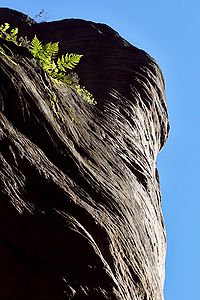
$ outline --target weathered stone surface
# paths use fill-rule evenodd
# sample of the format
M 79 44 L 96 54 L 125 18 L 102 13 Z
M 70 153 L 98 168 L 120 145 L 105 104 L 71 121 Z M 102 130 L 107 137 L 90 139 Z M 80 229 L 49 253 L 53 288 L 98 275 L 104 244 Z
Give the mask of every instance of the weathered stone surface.
M 165 259 L 165 230 L 161 209 L 161 201 L 158 174 L 156 167 L 156 157 L 166 140 L 168 132 L 168 123 L 162 74 L 157 64 L 147 53 L 132 46 L 108 26 L 87 21 L 70 19 L 54 22 L 36 24 L 20 13 L 6 9 L 0 9 L 0 22 L 9 22 L 13 27 L 17 26 L 22 34 L 31 38 L 35 33 L 43 41 L 59 41 L 60 53 L 72 52 L 85 54 L 77 69 L 82 84 L 93 93 L 98 102 L 96 106 L 88 105 L 69 88 L 52 84 L 25 49 L 17 49 L 13 46 L 14 59 L 16 65 L 0 54 L 0 233 L 0 299 L 14 300 L 103 299 L 138 300 L 163 300 L 164 263 Z M 59 103 L 63 121 L 56 119 L 50 106 L 54 91 Z

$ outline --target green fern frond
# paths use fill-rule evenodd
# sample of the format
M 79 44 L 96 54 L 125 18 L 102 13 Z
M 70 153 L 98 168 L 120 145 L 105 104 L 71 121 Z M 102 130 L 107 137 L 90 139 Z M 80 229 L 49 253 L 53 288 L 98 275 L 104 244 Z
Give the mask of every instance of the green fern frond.
M 65 65 L 64 59 L 64 55 L 62 55 L 60 59 L 59 57 L 57 60 L 57 65 L 59 70 L 65 72 L 65 70 L 64 63 Z
M 0 37 L 4 38 L 5 40 L 15 42 L 13 43 L 18 44 L 17 40 L 18 28 L 15 28 L 10 31 L 10 33 L 7 31 L 10 27 L 11 26 L 7 23 L 5 23 L 0 26 Z
M 45 72 L 50 73 L 52 69 L 52 62 L 50 58 L 49 59 L 45 59 L 43 55 L 42 57 L 41 55 L 40 60 L 38 60 L 39 64 L 43 69 Z
M 39 40 L 36 35 L 35 35 L 31 42 L 30 46 L 28 48 L 29 50 L 35 58 L 40 58 L 40 56 L 43 51 L 43 46 L 41 42 Z
M 52 43 L 50 42 L 46 44 L 45 44 L 43 48 L 43 51 L 46 56 L 46 57 L 50 57 L 52 61 L 53 60 L 57 57 L 55 56 L 57 56 L 59 47 L 58 46 L 59 42 Z
M 15 42 L 13 43 L 18 44 L 17 40 L 18 28 L 15 28 L 11 30 L 10 33 L 10 39 L 8 40 Z
M 8 23 L 5 23 L 1 25 L 0 28 L 0 32 L 3 33 L 1 32 L 5 33 L 10 26 Z
M 81 58 L 84 55 L 74 54 L 73 53 L 69 54 L 68 53 L 66 54 L 61 56 L 61 58 L 58 58 L 57 63 L 58 67 L 61 71 L 65 71 L 67 69 L 72 69 L 79 63 Z

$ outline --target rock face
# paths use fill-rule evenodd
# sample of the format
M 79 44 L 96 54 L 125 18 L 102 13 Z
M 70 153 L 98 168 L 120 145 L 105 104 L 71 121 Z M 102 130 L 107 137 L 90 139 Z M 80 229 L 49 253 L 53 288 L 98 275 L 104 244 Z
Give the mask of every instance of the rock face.
M 21 34 L 31 39 L 35 34 L 44 42 L 59 41 L 60 54 L 68 52 L 85 54 L 76 70 L 83 85 L 92 92 L 98 104 L 93 106 L 86 103 L 71 89 L 62 85 L 53 84 L 26 49 L 11 45 L 12 61 L 0 53 L 0 231 L 0 299 L 15 300 L 113 299 L 124 300 L 163 300 L 164 267 L 166 238 L 162 214 L 158 174 L 156 167 L 156 156 L 165 143 L 168 132 L 168 124 L 163 77 L 157 64 L 147 53 L 132 46 L 107 25 L 76 19 L 72 19 L 38 24 L 19 12 L 1 8 L 0 13 L 0 23 L 8 22 L 13 27 L 18 27 Z M 55 116 L 50 108 L 55 95 L 60 108 L 59 116 Z

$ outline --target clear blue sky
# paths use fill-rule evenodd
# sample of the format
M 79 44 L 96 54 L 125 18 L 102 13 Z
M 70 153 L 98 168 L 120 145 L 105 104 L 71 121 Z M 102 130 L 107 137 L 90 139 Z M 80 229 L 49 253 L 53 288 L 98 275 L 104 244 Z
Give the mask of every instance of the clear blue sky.
M 33 17 L 43 9 L 48 13 L 48 21 L 74 17 L 105 23 L 117 30 L 122 36 L 134 45 L 145 50 L 157 60 L 164 74 L 166 85 L 166 91 L 171 129 L 168 141 L 158 158 L 158 166 L 160 174 L 164 217 L 167 228 L 168 246 L 166 265 L 165 300 L 183 300 L 200 299 L 199 293 L 200 273 L 200 241 L 199 237 L 200 221 L 199 213 L 200 209 L 199 193 L 200 177 L 199 135 L 200 127 L 199 115 L 200 109 L 200 101 L 198 91 L 200 84 L 199 70 L 200 66 L 200 0 L 170 0 L 166 1 L 156 0 L 142 0 L 138 1 L 130 0 L 117 1 L 111 0 L 77 0 L 73 1 L 61 0 L 52 1 L 0 0 L 1 7 L 9 7 L 23 12 Z

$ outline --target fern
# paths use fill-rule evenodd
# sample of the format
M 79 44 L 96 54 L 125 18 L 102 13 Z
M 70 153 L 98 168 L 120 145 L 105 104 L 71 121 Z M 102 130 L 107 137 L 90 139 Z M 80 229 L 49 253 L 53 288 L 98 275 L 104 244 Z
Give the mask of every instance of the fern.
M 80 59 L 83 55 L 75 54 L 66 54 L 61 56 L 61 58 L 58 58 L 56 62 L 55 61 L 56 58 L 59 50 L 58 45 L 59 42 L 53 43 L 50 42 L 46 44 L 42 45 L 42 44 L 39 40 L 36 35 L 35 36 L 31 42 L 29 49 L 32 54 L 38 61 L 41 66 L 44 70 L 45 71 L 54 78 L 61 80 L 66 81 L 65 78 L 67 75 L 67 69 L 72 69 L 79 63 Z
M 83 55 L 75 54 L 67 54 L 69 53 L 66 54 L 61 56 L 61 58 L 58 58 L 57 63 L 58 67 L 60 70 L 65 72 L 66 69 L 72 69 L 78 64 L 80 60 Z
M 18 39 L 17 34 L 18 36 L 18 28 L 11 29 L 9 33 L 8 30 L 10 27 L 9 23 L 5 23 L 0 26 L 0 37 L 6 40 L 14 42 L 16 45 L 20 46 L 24 45 L 27 47 L 39 64 L 48 75 L 54 79 L 59 82 L 60 81 L 67 84 L 72 86 L 81 97 L 87 102 L 91 104 L 97 104 L 91 93 L 87 91 L 85 87 L 81 87 L 78 82 L 77 77 L 72 73 L 67 73 L 71 70 L 74 69 L 79 62 L 83 55 L 71 53 L 71 54 L 66 53 L 66 54 L 61 56 L 57 58 L 59 47 L 59 42 L 50 42 L 43 45 L 36 35 L 34 37 L 31 42 L 27 40 L 27 38 L 23 39 L 23 38 Z
M 7 36 L 8 40 L 9 40 L 15 43 L 16 44 L 18 44 L 17 40 L 18 28 L 15 28 L 10 31 L 10 35 Z
M 6 40 L 11 41 L 18 45 L 17 39 L 18 29 L 19 28 L 15 28 L 10 31 L 10 33 L 7 32 L 7 31 L 10 27 L 11 26 L 7 23 L 5 23 L 0 26 L 0 37 L 5 39 Z
M 32 41 L 31 40 L 31 45 L 27 48 L 29 48 L 29 50 L 35 58 L 40 58 L 42 54 L 43 50 L 43 46 L 41 42 L 38 39 L 36 35 L 35 35 Z
M 7 29 L 11 26 L 7 23 L 5 23 L 1 25 L 0 28 L 0 33 L 1 31 L 0 35 L 1 37 L 3 33 L 6 33 Z
M 59 48 L 58 46 L 59 42 L 52 43 L 50 42 L 46 44 L 45 44 L 43 48 L 44 52 L 44 53 L 46 56 L 47 57 L 51 58 L 51 60 L 54 60 L 56 57 L 58 53 Z

